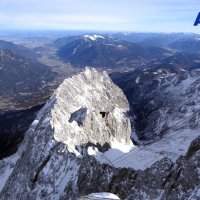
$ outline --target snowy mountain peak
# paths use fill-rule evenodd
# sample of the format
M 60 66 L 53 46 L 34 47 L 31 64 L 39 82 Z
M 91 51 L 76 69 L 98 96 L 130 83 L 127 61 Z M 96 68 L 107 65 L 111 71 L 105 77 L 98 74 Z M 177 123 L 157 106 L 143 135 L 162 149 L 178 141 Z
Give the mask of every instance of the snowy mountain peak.
M 99 39 L 105 39 L 103 36 L 99 35 L 84 35 L 84 39 L 88 39 L 93 41 L 97 41 Z

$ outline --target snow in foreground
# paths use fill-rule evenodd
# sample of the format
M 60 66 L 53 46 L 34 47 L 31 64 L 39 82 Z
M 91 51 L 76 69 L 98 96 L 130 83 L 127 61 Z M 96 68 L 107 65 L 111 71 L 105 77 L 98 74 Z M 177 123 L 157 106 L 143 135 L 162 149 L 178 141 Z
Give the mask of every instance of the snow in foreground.
M 170 158 L 174 163 L 181 155 L 185 155 L 192 141 L 197 138 L 200 134 L 198 130 L 193 130 L 195 131 L 187 129 L 183 130 L 179 130 L 164 136 L 158 141 L 150 145 L 146 146 L 141 146 L 139 147 L 135 146 L 133 147 L 118 143 L 113 143 L 112 148 L 105 153 L 101 153 L 97 151 L 97 149 L 93 150 L 89 149 L 89 154 L 95 156 L 96 159 L 102 163 L 106 163 L 119 168 L 132 168 L 136 170 L 141 169 L 139 170 L 144 170 L 152 166 L 156 162 L 166 157 Z
M 92 198 L 93 197 L 101 199 L 103 198 L 104 199 L 108 199 L 119 200 L 121 199 L 117 196 L 111 193 L 104 192 L 100 193 L 93 193 L 87 196 Z

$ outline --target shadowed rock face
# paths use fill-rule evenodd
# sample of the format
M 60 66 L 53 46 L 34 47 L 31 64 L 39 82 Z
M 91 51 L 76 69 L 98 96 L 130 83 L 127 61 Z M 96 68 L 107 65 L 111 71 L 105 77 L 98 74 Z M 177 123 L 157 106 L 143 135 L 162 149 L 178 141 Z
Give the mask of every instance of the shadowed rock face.
M 189 127 L 190 129 L 194 129 L 198 127 L 199 113 L 200 112 L 199 107 L 200 100 L 199 96 L 200 78 L 200 74 L 198 69 L 189 71 L 183 69 L 178 72 L 172 72 L 167 68 L 163 67 L 163 68 L 143 70 L 139 69 L 133 72 L 111 74 L 112 79 L 124 92 L 130 104 L 132 115 L 134 115 L 134 126 L 141 142 L 145 143 L 153 141 L 158 138 L 163 137 L 167 133 L 174 130 L 171 128 L 177 128 L 176 124 L 178 124 L 180 128 Z
M 34 120 L 38 111 L 42 108 L 42 104 L 41 106 L 37 106 L 27 110 L 18 111 L 8 112 L 5 114 L 0 116 L 0 159 L 6 158 L 7 157 L 17 152 L 18 146 L 24 137 L 25 132 L 28 130 L 30 125 Z
M 69 121 L 71 123 L 74 121 L 76 121 L 79 126 L 82 126 L 83 125 L 83 121 L 84 121 L 87 115 L 87 108 L 81 108 L 79 109 L 73 113 L 72 113 L 70 118 Z
M 42 64 L 32 58 L 33 59 L 26 58 L 26 51 L 28 55 L 30 52 L 27 48 L 9 43 L 11 42 L 0 41 L 0 159 L 4 158 L 13 154 L 17 151 L 18 145 L 23 138 L 25 132 L 29 127 L 32 122 L 36 116 L 35 112 L 39 110 L 45 102 L 49 99 L 53 92 L 52 91 L 56 87 L 55 78 L 56 75 L 49 67 Z

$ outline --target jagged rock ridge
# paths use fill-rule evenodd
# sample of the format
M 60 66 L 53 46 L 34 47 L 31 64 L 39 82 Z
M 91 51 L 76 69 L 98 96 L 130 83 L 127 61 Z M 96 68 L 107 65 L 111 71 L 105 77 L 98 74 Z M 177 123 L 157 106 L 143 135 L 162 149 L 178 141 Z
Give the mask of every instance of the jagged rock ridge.
M 7 179 L 2 175 L 4 179 L 1 183 L 5 185 L 0 196 L 3 199 L 34 199 L 39 198 L 58 199 L 65 195 L 68 199 L 72 199 L 78 195 L 77 186 L 78 176 L 82 167 L 86 161 L 89 168 L 91 158 L 86 155 L 86 157 L 81 157 L 88 152 L 83 150 L 90 145 L 105 148 L 109 148 L 115 140 L 129 144 L 131 131 L 130 120 L 127 115 L 129 109 L 129 105 L 123 93 L 111 80 L 106 73 L 100 73 L 92 69 L 87 68 L 84 72 L 78 75 L 64 81 L 51 99 L 40 112 L 28 131 L 22 144 L 16 155 L 1 162 L 1 169 L 10 170 L 7 174 Z M 14 166 L 14 168 L 8 164 L 4 167 L 7 162 Z
M 119 141 L 125 141 L 125 143 L 130 143 L 130 134 L 131 130 L 129 118 L 126 117 L 129 110 L 129 105 L 122 91 L 114 85 L 106 73 L 100 74 L 96 71 L 92 69 L 86 69 L 85 72 L 64 81 L 58 89 L 55 95 L 56 102 L 51 112 L 52 114 L 51 125 L 55 132 L 54 136 L 57 141 L 63 142 L 68 145 L 68 150 L 71 148 L 76 149 L 74 148 L 78 145 L 90 143 L 103 145 L 108 142 L 108 143 L 115 138 Z

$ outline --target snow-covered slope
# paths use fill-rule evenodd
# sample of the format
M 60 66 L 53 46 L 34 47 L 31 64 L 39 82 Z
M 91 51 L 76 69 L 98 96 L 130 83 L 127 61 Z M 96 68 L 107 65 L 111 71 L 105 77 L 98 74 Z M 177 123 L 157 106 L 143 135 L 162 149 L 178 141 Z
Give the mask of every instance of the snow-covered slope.
M 103 193 L 93 193 L 87 196 L 79 198 L 81 199 L 79 200 L 100 200 L 98 199 L 105 200 L 120 200 L 118 199 L 120 198 L 115 195 L 111 193 L 107 193 L 105 192 Z
M 136 170 L 144 170 L 152 166 L 156 162 L 161 160 L 166 157 L 171 159 L 175 163 L 178 158 L 186 154 L 191 143 L 194 140 L 200 135 L 199 130 L 182 129 L 169 134 L 168 134 L 162 138 L 151 144 L 146 146 L 135 146 L 131 148 L 127 148 L 127 151 L 123 151 L 124 148 L 120 151 L 114 148 L 110 149 L 104 153 L 96 152 L 94 154 L 97 160 L 98 160 L 102 163 L 107 163 L 117 168 L 132 168 Z

